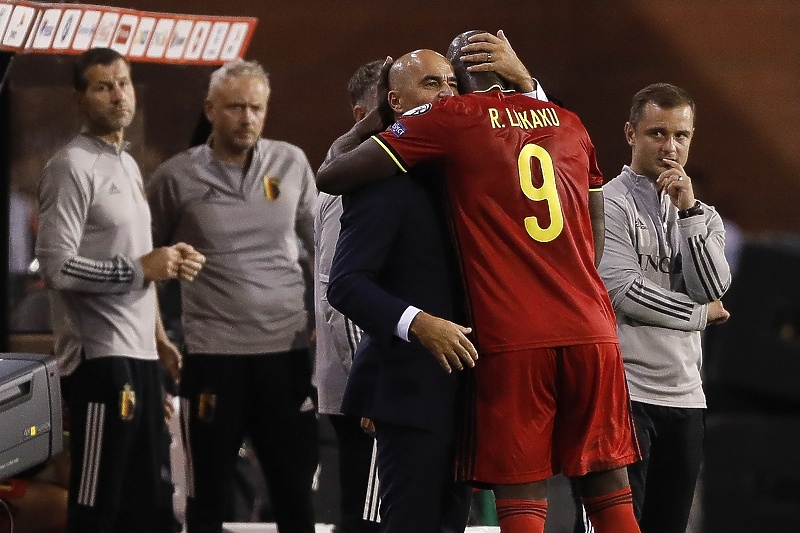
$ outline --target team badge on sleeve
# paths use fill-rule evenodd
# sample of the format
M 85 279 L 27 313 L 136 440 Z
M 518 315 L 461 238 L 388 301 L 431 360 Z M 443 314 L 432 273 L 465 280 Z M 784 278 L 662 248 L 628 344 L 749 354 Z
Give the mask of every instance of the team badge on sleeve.
M 396 137 L 401 137 L 406 131 L 406 129 L 404 125 L 399 122 L 395 122 L 389 129 Z

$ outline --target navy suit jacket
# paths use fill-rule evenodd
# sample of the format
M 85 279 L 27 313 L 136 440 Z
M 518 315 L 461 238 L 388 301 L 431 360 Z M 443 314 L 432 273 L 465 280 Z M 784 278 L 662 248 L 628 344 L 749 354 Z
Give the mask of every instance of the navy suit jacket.
M 395 335 L 396 324 L 408 306 L 412 305 L 432 315 L 464 324 L 463 291 L 448 228 L 447 219 L 440 200 L 440 178 L 424 175 L 420 169 L 417 179 L 409 175 L 390 178 L 343 197 L 344 212 L 341 218 L 341 230 L 332 266 L 328 292 L 329 303 L 364 329 L 365 334 L 356 352 L 345 392 L 342 409 L 345 414 L 370 417 L 375 420 L 430 430 L 452 429 L 455 419 L 457 391 L 462 372 L 446 373 L 431 354 L 410 334 L 411 342 L 404 341 Z

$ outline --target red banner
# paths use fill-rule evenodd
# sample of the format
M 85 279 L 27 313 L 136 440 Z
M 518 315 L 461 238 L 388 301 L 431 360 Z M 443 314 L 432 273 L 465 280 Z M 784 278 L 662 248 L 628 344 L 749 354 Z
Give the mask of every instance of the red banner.
M 78 54 L 90 48 L 105 47 L 114 49 L 131 61 L 214 65 L 244 57 L 257 23 L 256 18 L 192 15 L 148 12 L 85 4 L 48 4 L 9 0 L 0 0 L 0 50 L 22 53 Z

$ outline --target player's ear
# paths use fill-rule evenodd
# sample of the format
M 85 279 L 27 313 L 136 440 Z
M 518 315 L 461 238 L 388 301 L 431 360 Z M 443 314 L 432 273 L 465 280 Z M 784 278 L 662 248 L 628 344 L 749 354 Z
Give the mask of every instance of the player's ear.
M 84 93 L 77 90 L 73 90 L 72 97 L 73 103 L 78 109 L 83 110 L 84 97 Z
M 634 129 L 630 122 L 626 122 L 624 128 L 625 136 L 628 143 L 632 148 L 635 143 L 635 134 Z
M 365 109 L 359 104 L 356 104 L 352 109 L 353 119 L 354 117 L 355 122 L 357 122 L 361 120 L 365 117 L 367 113 Z
M 204 112 L 207 119 L 213 124 L 214 120 L 213 121 L 214 107 L 213 102 L 209 99 L 204 100 Z
M 388 92 L 387 98 L 390 108 L 396 113 L 401 113 L 402 105 L 401 107 L 400 96 L 397 91 L 392 90 Z

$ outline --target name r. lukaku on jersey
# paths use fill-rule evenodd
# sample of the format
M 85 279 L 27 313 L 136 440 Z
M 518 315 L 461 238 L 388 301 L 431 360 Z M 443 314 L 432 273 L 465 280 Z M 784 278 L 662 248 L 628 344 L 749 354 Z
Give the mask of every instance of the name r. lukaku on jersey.
M 508 108 L 503 108 L 504 113 L 495 108 L 488 108 L 488 115 L 492 128 L 504 128 L 508 126 L 517 127 L 524 129 L 534 129 L 544 127 L 556 127 L 560 126 L 560 121 L 554 107 L 547 107 L 542 109 L 519 111 Z

